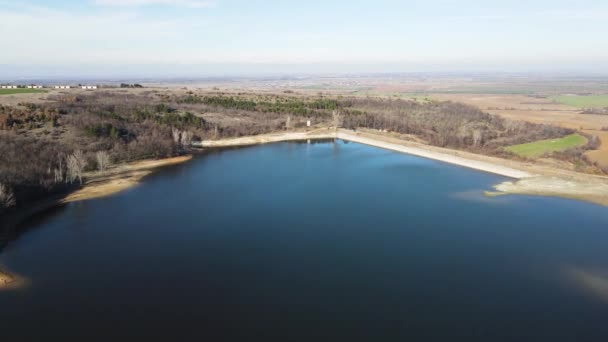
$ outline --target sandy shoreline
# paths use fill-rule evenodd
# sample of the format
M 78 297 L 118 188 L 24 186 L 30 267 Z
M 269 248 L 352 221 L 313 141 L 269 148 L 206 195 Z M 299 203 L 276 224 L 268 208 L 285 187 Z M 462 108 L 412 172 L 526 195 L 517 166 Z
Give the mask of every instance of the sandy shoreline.
M 28 284 L 27 280 L 0 267 L 0 291 L 9 290 L 14 290 L 19 289 L 24 287 Z
M 437 147 L 399 139 L 389 135 L 366 132 L 358 132 L 342 129 L 338 130 L 323 128 L 305 132 L 284 132 L 228 139 L 202 141 L 202 148 L 217 148 L 253 145 L 289 141 L 328 139 L 341 139 L 439 161 L 510 178 L 511 180 L 495 185 L 493 190 L 485 193 L 491 196 L 510 194 L 553 196 L 581 200 L 608 206 L 608 177 L 589 175 L 555 168 L 544 165 L 510 160 Z M 65 203 L 113 195 L 136 185 L 155 168 L 187 162 L 193 156 L 182 156 L 168 159 L 148 160 L 117 166 L 100 176 L 89 174 L 87 184 L 81 189 L 62 199 L 61 203 Z
M 315 131 L 305 132 L 296 132 L 274 133 L 255 136 L 249 136 L 229 139 L 215 140 L 207 140 L 202 142 L 201 147 L 206 148 L 243 146 L 263 144 L 288 141 L 315 140 L 322 139 L 336 139 L 336 134 L 334 130 L 326 129 L 320 129 Z
M 323 139 L 341 139 L 448 163 L 503 176 L 512 179 L 494 186 L 495 191 L 486 191 L 486 195 L 492 196 L 512 194 L 551 196 L 580 200 L 608 206 L 608 177 L 589 175 L 549 167 L 545 165 L 526 163 L 431 146 L 404 140 L 389 135 L 366 132 L 357 132 L 346 130 L 320 129 L 309 132 L 289 132 L 211 141 L 203 141 L 202 146 L 206 148 L 215 148 L 252 145 L 288 141 Z M 156 168 L 183 163 L 192 160 L 192 155 L 156 160 L 147 160 L 115 166 L 103 174 L 90 173 L 86 175 L 87 182 L 82 188 L 60 199 L 50 199 L 44 203 L 39 203 L 36 211 L 61 204 L 113 195 L 139 184 L 142 178 L 150 174 Z M 7 290 L 21 288 L 28 282 L 24 279 L 0 268 L 0 290 Z
M 263 144 L 276 142 L 321 139 L 340 139 L 413 155 L 444 162 L 511 178 L 518 179 L 533 177 L 531 173 L 495 163 L 476 160 L 459 156 L 457 151 L 436 148 L 418 143 L 408 142 L 401 140 L 397 141 L 383 136 L 375 136 L 369 133 L 362 133 L 346 130 L 323 129 L 309 132 L 295 132 L 279 133 L 218 140 L 208 140 L 202 142 L 202 146 L 207 148 L 241 146 Z
M 146 160 L 125 164 L 120 164 L 112 167 L 102 174 L 95 172 L 85 173 L 86 183 L 78 189 L 67 194 L 63 194 L 55 195 L 43 200 L 33 203 L 29 207 L 23 208 L 14 213 L 2 217 L 0 224 L 0 229 L 12 229 L 23 221 L 32 216 L 63 204 L 79 201 L 110 196 L 135 186 L 146 176 L 152 173 L 154 169 L 186 162 L 192 159 L 191 155 L 155 160 Z
M 415 142 L 403 140 L 387 134 L 368 132 L 357 132 L 343 129 L 337 130 L 326 128 L 305 132 L 286 132 L 219 140 L 204 140 L 201 145 L 204 149 L 253 145 L 288 141 L 328 139 L 341 139 L 417 156 L 507 177 L 512 179 L 496 185 L 492 191 L 486 191 L 486 194 L 492 196 L 510 194 L 553 196 L 581 200 L 608 206 L 608 177 L 583 174 L 532 163 L 521 162 L 431 146 Z M 63 197 L 50 199 L 36 204 L 29 210 L 15 218 L 16 223 L 23 218 L 57 205 L 113 195 L 137 185 L 156 168 L 183 163 L 192 160 L 192 155 L 155 160 L 149 160 L 117 165 L 102 174 L 92 172 L 85 175 L 87 180 L 83 187 Z
M 87 181 L 84 187 L 70 194 L 61 200 L 61 203 L 67 203 L 84 200 L 109 196 L 118 193 L 134 186 L 140 183 L 141 179 L 150 174 L 154 169 L 166 166 L 179 164 L 192 160 L 192 155 L 183 156 L 156 160 L 145 160 L 127 164 L 118 165 L 108 170 L 102 175 L 92 173 L 85 175 Z
M 491 196 L 513 194 L 551 196 L 580 200 L 608 206 L 608 177 L 584 174 L 552 167 L 536 163 L 523 162 L 510 160 L 431 146 L 415 142 L 407 141 L 384 134 L 376 134 L 368 132 L 358 132 L 347 130 L 320 129 L 312 132 L 296 132 L 280 133 L 203 142 L 202 147 L 225 147 L 251 145 L 285 141 L 336 138 L 386 149 L 469 168 L 510 178 L 511 180 L 495 185 L 494 190 L 485 192 Z
M 96 173 L 89 173 L 85 175 L 87 181 L 83 187 L 71 193 L 66 196 L 50 198 L 40 202 L 36 203 L 31 207 L 10 217 L 2 217 L 3 221 L 0 225 L 0 229 L 13 229 L 21 222 L 31 216 L 62 204 L 104 197 L 112 195 L 128 189 L 139 184 L 142 178 L 152 173 L 154 170 L 162 167 L 184 163 L 192 159 L 191 155 L 155 160 L 146 160 L 125 164 L 118 164 L 102 174 Z M 0 264 L 0 291 L 7 290 L 16 290 L 25 287 L 28 283 L 27 279 L 8 271 Z
M 452 164 L 477 170 L 491 173 L 511 178 L 518 179 L 533 177 L 534 175 L 528 172 L 512 168 L 502 165 L 464 158 L 456 155 L 439 152 L 428 149 L 383 141 L 358 134 L 345 131 L 338 131 L 337 138 L 363 144 L 382 148 L 395 151 Z

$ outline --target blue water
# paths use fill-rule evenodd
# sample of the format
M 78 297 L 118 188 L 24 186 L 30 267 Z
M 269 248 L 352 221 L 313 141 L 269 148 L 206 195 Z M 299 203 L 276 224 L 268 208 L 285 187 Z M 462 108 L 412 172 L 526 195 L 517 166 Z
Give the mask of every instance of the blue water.
M 0 253 L 0 265 L 30 281 L 24 289 L 0 292 L 0 335 L 3 340 L 102 340 L 143 337 L 173 341 L 189 337 L 199 340 L 408 341 L 608 341 L 608 293 L 590 285 L 581 274 L 608 281 L 608 208 L 564 199 L 522 196 L 484 197 L 482 192 L 505 178 L 363 145 L 341 142 L 316 144 L 285 143 L 212 152 L 150 176 L 141 185 L 112 197 L 70 204 L 26 223 Z

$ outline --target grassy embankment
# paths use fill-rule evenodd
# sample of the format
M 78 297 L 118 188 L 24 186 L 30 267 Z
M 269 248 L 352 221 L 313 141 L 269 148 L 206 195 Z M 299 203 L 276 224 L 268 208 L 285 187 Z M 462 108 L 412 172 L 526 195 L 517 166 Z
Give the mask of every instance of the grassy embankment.
M 527 158 L 537 158 L 542 156 L 547 153 L 563 151 L 581 146 L 587 144 L 587 140 L 584 136 L 577 134 L 572 134 L 560 139 L 552 139 L 542 140 L 530 143 L 515 145 L 505 148 L 506 150 Z
M 584 96 L 566 95 L 561 96 L 555 96 L 550 98 L 557 102 L 568 105 L 580 108 L 599 108 L 608 107 L 608 95 L 596 95 Z
M 36 93 L 44 93 L 47 91 L 39 89 L 38 89 L 18 88 L 16 89 L 0 89 L 0 95 L 12 95 L 17 94 Z

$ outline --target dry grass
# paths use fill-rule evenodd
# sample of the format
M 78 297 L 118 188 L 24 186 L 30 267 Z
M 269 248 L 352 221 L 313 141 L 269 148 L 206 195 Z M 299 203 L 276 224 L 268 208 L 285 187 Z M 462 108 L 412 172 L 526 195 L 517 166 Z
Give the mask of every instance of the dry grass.
M 442 95 L 432 95 L 432 99 L 457 101 L 476 106 L 481 109 L 513 120 L 521 120 L 536 123 L 556 125 L 577 130 L 583 133 L 598 136 L 602 142 L 598 150 L 586 152 L 586 155 L 593 161 L 604 167 L 608 167 L 608 132 L 601 130 L 608 125 L 608 116 L 604 115 L 580 114 L 580 110 L 564 104 L 554 103 L 551 99 L 537 98 L 521 95 L 490 95 L 464 94 Z

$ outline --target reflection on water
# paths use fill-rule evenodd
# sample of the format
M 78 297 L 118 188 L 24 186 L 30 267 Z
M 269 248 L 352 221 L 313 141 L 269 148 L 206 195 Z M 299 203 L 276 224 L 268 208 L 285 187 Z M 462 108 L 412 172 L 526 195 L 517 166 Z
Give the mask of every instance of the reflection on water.
M 505 195 L 501 196 L 488 196 L 485 194 L 486 190 L 478 189 L 480 190 L 472 190 L 456 192 L 451 194 L 452 197 L 456 199 L 475 202 L 479 202 L 487 204 L 508 205 L 513 197 Z
M 564 268 L 564 273 L 570 281 L 574 282 L 575 285 L 584 291 L 591 294 L 598 299 L 608 304 L 608 269 L 598 270 L 583 269 L 578 267 L 569 266 Z
M 523 196 L 487 198 L 482 193 L 505 178 L 340 140 L 327 143 L 284 143 L 203 153 L 191 162 L 164 169 L 146 178 L 141 185 L 115 196 L 71 204 L 38 217 L 19 227 L 3 231 L 8 246 L 0 251 L 0 262 L 9 272 L 30 280 L 32 285 L 16 291 L 0 291 L 0 312 L 0 336 L 7 340 L 90 340 L 92 331 L 98 339 L 111 340 L 126 336 L 173 340 L 250 340 L 252 336 L 275 340 L 396 341 L 608 341 L 605 273 L 596 270 L 608 269 L 608 211 L 603 207 L 563 199 Z M 567 271 L 570 287 L 555 279 L 556 265 L 596 265 Z
M 65 207 L 62 203 L 55 206 L 52 206 L 45 210 L 36 213 L 36 215 L 31 215 L 23 218 L 24 213 L 17 213 L 14 215 L 3 217 L 0 223 L 0 255 L 10 242 L 18 238 L 22 234 L 23 234 L 29 229 L 33 229 L 55 216 L 61 214 Z

